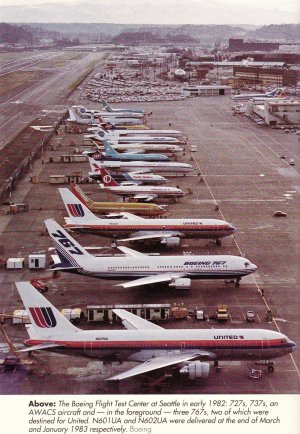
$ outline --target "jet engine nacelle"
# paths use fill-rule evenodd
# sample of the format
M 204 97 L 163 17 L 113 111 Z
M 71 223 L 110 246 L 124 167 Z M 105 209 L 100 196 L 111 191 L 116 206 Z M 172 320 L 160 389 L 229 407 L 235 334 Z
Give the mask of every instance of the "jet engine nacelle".
M 170 287 L 174 287 L 176 289 L 190 289 L 191 283 L 191 279 L 189 278 L 177 278 L 179 279 L 175 279 L 172 283 L 169 284 Z
M 196 378 L 207 378 L 209 374 L 210 365 L 206 362 L 195 361 L 195 362 L 190 363 L 179 370 L 180 374 L 183 374 L 187 375 L 189 379 L 193 380 Z
M 180 245 L 180 238 L 178 237 L 169 237 L 171 238 L 166 238 L 161 241 L 161 244 L 163 244 L 168 247 L 175 247 Z

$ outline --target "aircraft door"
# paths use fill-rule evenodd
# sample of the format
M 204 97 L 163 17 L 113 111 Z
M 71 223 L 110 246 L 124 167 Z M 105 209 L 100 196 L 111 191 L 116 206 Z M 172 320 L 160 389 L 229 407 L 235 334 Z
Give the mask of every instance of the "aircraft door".
M 181 342 L 181 350 L 184 350 L 185 348 L 185 342 Z
M 262 342 L 262 349 L 269 349 L 269 340 L 267 339 L 263 339 Z

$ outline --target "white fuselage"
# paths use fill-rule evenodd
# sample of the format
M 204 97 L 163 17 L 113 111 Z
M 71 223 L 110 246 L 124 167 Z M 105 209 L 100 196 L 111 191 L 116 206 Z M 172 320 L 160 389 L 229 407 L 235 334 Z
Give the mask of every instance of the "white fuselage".
M 83 274 L 101 278 L 123 278 L 142 277 L 170 273 L 177 275 L 183 274 L 187 277 L 201 279 L 218 279 L 237 278 L 251 274 L 257 270 L 257 267 L 245 258 L 236 256 L 226 255 L 194 255 L 172 256 L 151 256 L 143 255 L 136 257 L 127 256 L 121 257 L 108 257 L 102 258 L 89 255 L 90 256 L 82 258 L 78 256 L 79 262 L 73 260 L 73 264 L 77 271 Z M 55 264 L 51 268 L 59 268 L 59 264 Z
M 177 145 L 168 144 L 164 143 L 140 143 L 136 142 L 138 143 L 112 143 L 111 146 L 115 149 L 119 151 L 146 151 L 169 152 L 174 153 L 182 151 L 184 149 Z M 99 145 L 97 144 L 98 149 L 103 150 L 105 146 Z M 92 142 L 94 136 L 85 136 L 86 139 L 91 138 Z
M 105 160 L 101 161 L 97 160 L 97 164 L 98 166 L 119 171 L 123 171 L 130 172 L 135 171 L 144 172 L 160 172 L 187 173 L 195 170 L 190 164 L 174 162 L 157 162 L 137 161 L 139 162 L 113 161 Z
M 181 189 L 173 187 L 155 186 L 148 186 L 134 185 L 130 186 L 126 185 L 121 185 L 119 186 L 102 186 L 103 190 L 111 192 L 111 193 L 123 196 L 148 195 L 158 196 L 165 197 L 181 197 L 185 195 L 185 194 Z
M 268 360 L 280 357 L 292 352 L 295 348 L 295 343 L 282 334 L 271 330 L 249 329 L 170 329 L 148 330 L 92 330 L 88 331 L 80 330 L 76 333 L 62 333 L 51 338 L 51 327 L 49 333 L 49 338 L 45 339 L 31 337 L 25 341 L 25 345 L 38 345 L 45 342 L 61 344 L 61 348 L 57 348 L 57 352 L 65 352 L 69 350 L 76 350 L 81 353 L 90 353 L 100 356 L 114 357 L 117 353 L 125 361 L 129 356 L 131 360 L 141 361 L 142 355 L 146 360 L 154 356 L 163 355 L 167 356 L 167 352 L 176 350 L 189 353 L 194 350 L 206 351 L 212 355 L 205 359 L 230 360 Z M 136 354 L 136 358 L 132 354 Z
M 116 143 L 121 144 L 133 143 L 137 143 L 164 144 L 172 144 L 179 143 L 181 142 L 177 138 L 165 136 L 159 136 L 143 135 L 129 136 L 131 137 L 125 136 L 121 136 L 117 134 L 110 134 L 107 138 L 112 144 Z M 98 136 L 98 139 L 100 139 L 101 141 L 101 137 Z M 97 137 L 96 135 L 95 138 L 97 138 Z
M 235 232 L 235 228 L 225 221 L 214 219 L 136 219 L 132 218 L 110 219 L 105 219 L 95 218 L 93 221 L 88 219 L 84 222 L 85 218 L 74 218 L 70 217 L 65 219 L 67 229 L 84 231 L 110 237 L 115 234 L 122 235 L 135 234 L 146 234 L 163 232 L 172 234 L 184 237 L 192 237 L 206 239 L 219 239 L 230 235 Z

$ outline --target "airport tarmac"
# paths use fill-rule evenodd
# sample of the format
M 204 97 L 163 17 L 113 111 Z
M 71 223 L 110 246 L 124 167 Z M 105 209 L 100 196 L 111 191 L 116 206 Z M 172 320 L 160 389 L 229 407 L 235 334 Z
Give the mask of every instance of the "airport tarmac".
M 80 77 L 92 71 L 96 63 L 101 63 L 101 59 L 106 57 L 106 53 L 50 51 L 48 52 L 33 52 L 17 53 L 4 53 L 0 63 L 1 71 L 0 75 L 3 85 L 0 94 L 0 150 L 7 143 L 30 122 L 38 117 L 47 116 L 47 110 L 65 110 L 65 97 L 72 92 L 73 86 Z
M 230 98 L 225 97 L 200 97 L 178 102 L 142 104 L 142 108 L 153 111 L 148 123 L 155 128 L 173 128 L 182 130 L 190 139 L 185 152 L 178 160 L 193 164 L 197 171 L 192 176 L 170 177 L 170 185 L 192 190 L 192 194 L 167 207 L 173 217 L 202 217 L 223 218 L 237 226 L 237 235 L 224 239 L 219 247 L 205 240 L 186 240 L 178 251 L 167 251 L 172 255 L 183 251 L 201 254 L 243 254 L 258 266 L 258 272 L 242 280 L 239 289 L 222 281 L 194 280 L 190 291 L 162 288 L 155 290 L 141 288 L 125 289 L 115 286 L 116 282 L 62 273 L 59 279 L 53 280 L 46 295 L 56 307 L 84 307 L 88 304 L 133 303 L 183 303 L 188 307 L 197 307 L 212 315 L 218 304 L 228 304 L 230 317 L 225 326 L 214 321 L 169 321 L 160 325 L 167 328 L 245 328 L 265 328 L 280 331 L 298 344 L 300 331 L 298 313 L 300 304 L 298 267 L 300 246 L 299 227 L 299 149 L 298 136 L 259 126 L 244 117 L 232 116 Z M 268 373 L 266 366 L 258 367 L 252 362 L 221 362 L 218 370 L 212 364 L 209 378 L 192 382 L 179 378 L 166 380 L 157 387 L 149 387 L 144 378 L 135 378 L 116 384 L 106 383 L 105 378 L 128 368 L 133 363 L 106 365 L 100 360 L 43 352 L 33 358 L 38 362 L 29 372 L 22 368 L 11 374 L 1 373 L 1 394 L 62 394 L 131 393 L 300 393 L 300 355 L 298 349 L 294 354 L 276 360 L 274 373 Z M 12 194 L 12 201 L 29 203 L 30 212 L 13 215 L 1 215 L 1 243 L 4 257 L 24 257 L 33 252 L 46 252 L 52 245 L 43 225 L 44 218 L 54 217 L 61 224 L 66 214 L 56 186 L 49 183 L 49 175 L 76 172 L 87 175 L 88 163 L 47 163 L 50 156 L 72 154 L 74 149 L 73 143 L 80 145 L 84 135 L 71 135 L 61 132 L 54 138 L 56 150 L 43 153 L 44 164 L 39 160 L 34 163 L 31 171 Z M 0 270 L 1 294 L 0 311 L 7 313 L 23 307 L 13 282 L 48 275 L 49 271 L 30 271 L 26 268 L 22 270 Z M 78 239 L 85 246 L 110 246 L 110 239 L 81 234 Z M 14 344 L 18 345 L 28 336 L 21 326 L 6 325 L 6 330 Z M 116 199 L 100 191 L 96 184 L 83 184 L 82 188 L 95 200 Z M 263 370 L 263 377 L 260 381 L 248 379 L 249 368 Z M 245 314 L 251 308 L 255 313 L 256 322 L 246 323 Z M 288 213 L 286 218 L 276 218 L 272 215 L 278 210 Z M 267 322 L 265 316 L 268 309 L 272 309 L 273 321 Z M 29 182 L 30 176 L 38 176 L 40 182 L 34 185 Z M 197 152 L 190 152 L 190 145 L 197 145 Z M 91 103 L 80 100 L 85 106 L 94 107 Z M 291 158 L 295 160 L 295 167 L 288 165 Z M 167 252 L 161 249 L 161 255 Z

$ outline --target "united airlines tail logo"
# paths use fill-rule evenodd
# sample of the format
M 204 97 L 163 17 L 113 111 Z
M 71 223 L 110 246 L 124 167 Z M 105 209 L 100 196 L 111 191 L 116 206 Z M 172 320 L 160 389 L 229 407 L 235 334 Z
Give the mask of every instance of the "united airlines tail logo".
M 83 217 L 85 214 L 83 208 L 81 204 L 67 204 L 68 209 L 70 213 L 73 217 Z
M 51 307 L 30 307 L 29 310 L 31 314 L 36 325 L 41 328 L 52 328 L 56 326 L 57 322 L 54 315 Z

